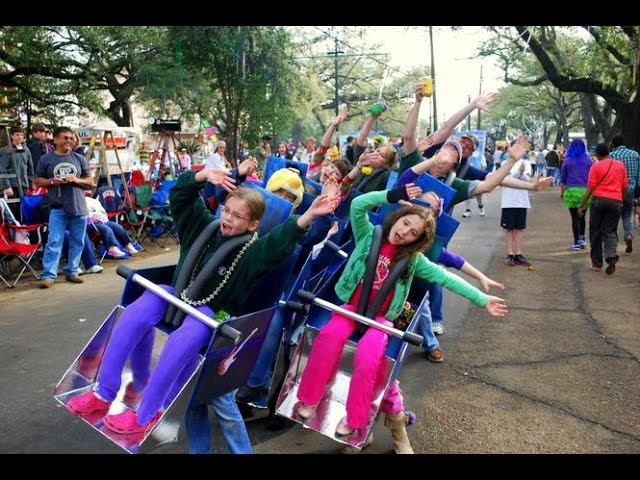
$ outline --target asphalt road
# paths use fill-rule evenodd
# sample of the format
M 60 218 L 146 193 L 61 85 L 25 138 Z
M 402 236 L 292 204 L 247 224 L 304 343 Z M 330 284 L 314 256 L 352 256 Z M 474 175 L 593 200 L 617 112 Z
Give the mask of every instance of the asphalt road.
M 400 374 L 406 405 L 419 415 L 419 423 L 408 429 L 416 452 L 499 451 L 515 452 L 542 451 L 640 451 L 640 428 L 638 424 L 638 355 L 640 340 L 636 332 L 620 323 L 630 318 L 628 313 L 608 330 L 598 327 L 611 347 L 611 334 L 618 334 L 623 347 L 614 357 L 630 360 L 630 365 L 609 365 L 616 372 L 623 371 L 629 382 L 615 396 L 617 409 L 601 420 L 592 420 L 587 413 L 576 416 L 593 427 L 594 422 L 624 439 L 617 444 L 607 437 L 609 449 L 591 446 L 591 450 L 577 442 L 532 449 L 517 429 L 520 417 L 506 418 L 495 415 L 495 423 L 479 426 L 472 439 L 465 437 L 466 429 L 461 427 L 477 420 L 474 409 L 483 409 L 484 418 L 489 418 L 496 400 L 489 396 L 484 404 L 481 388 L 470 388 L 466 395 L 461 386 L 476 381 L 485 389 L 497 383 L 502 392 L 511 381 L 515 397 L 535 384 L 529 383 L 531 372 L 512 372 L 498 380 L 487 381 L 492 372 L 501 373 L 494 361 L 501 353 L 512 357 L 527 356 L 528 337 L 505 337 L 514 323 L 493 323 L 487 313 L 450 293 L 446 293 L 445 310 L 447 333 L 439 338 L 445 351 L 445 363 L 429 363 L 417 349 L 411 352 Z M 85 277 L 86 283 L 77 285 L 58 280 L 50 290 L 41 290 L 26 284 L 12 290 L 0 290 L 0 361 L 4 368 L 0 380 L 0 453 L 119 453 L 123 452 L 56 404 L 52 396 L 54 387 L 66 369 L 118 301 L 124 281 L 115 274 L 116 261 L 106 261 L 104 273 Z M 546 218 L 546 210 L 557 207 L 557 193 L 550 191 L 539 194 L 530 213 L 531 226 L 544 225 L 544 238 L 528 229 L 524 245 L 535 245 L 531 252 L 546 272 L 535 273 L 503 266 L 504 246 L 503 232 L 499 225 L 499 191 L 485 198 L 487 215 L 481 218 L 473 201 L 473 216 L 464 222 L 449 248 L 463 255 L 472 264 L 498 281 L 509 279 L 509 286 L 504 295 L 511 306 L 524 305 L 521 311 L 528 312 L 527 297 L 541 302 L 539 321 L 547 324 L 568 318 L 574 310 L 592 323 L 611 318 L 616 305 L 611 303 L 612 296 L 622 290 L 625 299 L 638 293 L 637 280 L 626 276 L 624 265 L 614 277 L 602 277 L 603 285 L 588 283 L 573 296 L 571 285 L 585 276 L 586 252 L 565 252 L 569 237 L 568 214 L 564 210 Z M 247 422 L 255 453 L 336 453 L 341 445 L 314 432 L 293 425 L 278 432 L 266 431 L 262 414 Z M 127 263 L 135 267 L 175 263 L 177 248 L 169 242 L 170 251 L 166 252 L 152 244 L 137 258 Z M 392 442 L 386 428 L 379 421 L 374 430 L 375 442 L 363 454 L 392 452 Z M 553 282 L 569 270 L 574 273 L 573 283 L 563 283 L 554 290 L 566 288 L 569 293 L 553 297 Z M 154 453 L 186 453 L 186 443 L 182 434 L 177 443 L 159 448 Z M 538 425 L 541 445 L 545 433 L 556 432 L 557 417 L 549 416 L 548 424 Z M 576 391 L 588 412 L 598 412 L 598 405 L 589 404 L 589 392 Z M 546 379 L 547 388 L 555 391 L 573 383 Z M 566 327 L 561 332 L 564 340 L 574 340 L 577 333 Z M 579 345 L 589 353 L 600 352 L 605 347 L 584 345 L 585 340 Z M 553 332 L 534 343 L 540 352 L 539 342 L 553 343 Z M 580 296 L 586 292 L 600 303 L 582 302 Z M 218 436 L 215 443 L 217 454 L 226 451 Z M 478 370 L 486 356 L 490 360 L 486 371 Z M 572 409 L 559 403 L 557 409 L 565 414 Z M 584 369 L 571 374 L 577 378 L 590 372 Z M 507 410 L 513 408 L 507 399 L 499 403 Z M 598 371 L 598 381 L 606 382 L 606 373 Z M 509 320 L 518 318 L 517 309 L 510 311 Z M 609 302 L 610 308 L 600 311 L 601 302 Z M 529 427 L 528 434 L 536 429 L 536 422 Z M 500 436 L 490 437 L 495 430 L 500 430 Z M 457 218 L 463 209 L 457 207 Z

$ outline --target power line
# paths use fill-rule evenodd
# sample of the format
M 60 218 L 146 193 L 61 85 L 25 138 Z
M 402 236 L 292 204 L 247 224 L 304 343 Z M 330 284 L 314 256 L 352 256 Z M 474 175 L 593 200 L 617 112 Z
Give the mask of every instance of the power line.
M 345 42 L 341 40 L 336 36 L 315 26 L 313 27 L 328 37 L 334 40 L 334 49 L 325 55 L 334 56 L 334 107 L 335 115 L 338 115 L 339 111 L 339 70 L 338 57 L 371 57 L 373 60 L 389 69 L 398 70 L 394 69 L 385 63 L 378 60 L 372 57 L 379 55 L 388 55 L 385 53 L 352 53 L 348 54 L 338 49 L 339 42 L 353 50 L 358 51 Z M 310 57 L 297 57 L 300 58 L 322 58 L 319 56 L 312 56 Z M 349 72 L 350 73 L 353 67 Z
M 341 40 L 336 36 L 329 32 L 327 32 L 320 28 L 316 26 L 312 28 L 314 28 L 329 37 L 333 39 L 337 42 L 341 43 L 352 50 L 361 53 L 353 54 L 346 54 L 343 56 L 371 56 L 373 61 L 387 68 L 395 71 L 402 75 L 402 71 L 396 68 L 391 66 L 386 63 L 375 58 L 372 57 L 376 56 L 381 55 L 387 56 L 389 54 L 383 53 L 367 53 L 352 46 L 343 40 Z

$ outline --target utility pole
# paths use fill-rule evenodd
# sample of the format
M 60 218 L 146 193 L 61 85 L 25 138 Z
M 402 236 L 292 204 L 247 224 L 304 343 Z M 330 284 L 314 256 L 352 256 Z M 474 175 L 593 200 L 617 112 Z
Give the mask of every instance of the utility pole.
M 429 26 L 430 51 L 431 57 L 431 75 L 433 82 L 433 93 L 432 97 L 433 113 L 433 133 L 438 129 L 437 112 L 437 103 L 436 96 L 437 88 L 435 68 L 434 55 L 433 37 L 432 32 L 432 26 Z
M 483 66 L 481 64 L 480 72 L 479 93 L 480 96 L 482 93 L 483 70 Z M 478 109 L 477 118 L 477 130 L 481 130 L 481 109 Z
M 471 131 L 471 115 L 469 114 L 467 118 L 467 130 Z M 468 103 L 470 103 L 470 95 L 468 95 Z
M 327 36 L 334 39 L 334 50 L 326 53 L 327 56 L 334 56 L 334 102 L 333 100 L 335 116 L 339 113 L 340 99 L 339 90 L 340 86 L 339 77 L 339 57 L 357 57 L 358 59 L 362 57 L 369 57 L 382 56 L 387 57 L 388 53 L 368 53 L 346 54 L 342 51 L 338 50 L 338 45 L 340 41 L 336 33 L 335 35 L 324 31 L 322 29 L 315 27 L 320 31 Z M 325 57 L 313 55 L 311 56 L 305 56 L 293 57 L 299 59 L 307 58 L 312 59 L 323 58 Z M 344 78 L 348 77 L 351 72 L 358 62 L 356 61 L 348 72 L 342 77 Z
M 329 55 L 334 56 L 334 92 L 334 107 L 335 115 L 338 115 L 339 111 L 339 90 L 338 59 L 338 55 L 344 54 L 344 52 L 338 50 L 338 45 L 339 41 L 337 35 L 334 39 L 335 42 L 334 51 L 326 53 Z

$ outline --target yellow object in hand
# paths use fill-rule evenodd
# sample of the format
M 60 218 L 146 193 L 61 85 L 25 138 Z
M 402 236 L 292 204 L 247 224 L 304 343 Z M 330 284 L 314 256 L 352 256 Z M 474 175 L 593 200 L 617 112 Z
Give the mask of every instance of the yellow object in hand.
M 364 175 L 370 175 L 373 171 L 373 169 L 369 166 L 365 166 L 361 168 L 361 173 Z
M 423 77 L 422 80 L 423 84 L 422 95 L 425 97 L 431 97 L 433 93 L 433 81 L 431 77 Z

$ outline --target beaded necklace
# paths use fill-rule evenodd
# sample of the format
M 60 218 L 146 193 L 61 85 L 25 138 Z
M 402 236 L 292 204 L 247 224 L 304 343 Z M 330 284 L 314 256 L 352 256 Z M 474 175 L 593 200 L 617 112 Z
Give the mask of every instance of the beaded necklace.
M 207 304 L 217 296 L 227 283 L 231 275 L 242 257 L 246 251 L 258 238 L 258 233 L 255 231 L 251 238 L 242 248 L 235 257 L 231 265 L 227 271 L 223 279 L 216 289 L 208 296 L 200 300 L 193 300 L 188 297 L 187 292 L 195 280 L 195 272 L 199 270 L 200 263 L 205 253 L 209 248 L 211 244 L 211 240 L 202 251 L 191 274 L 190 280 L 188 286 L 181 292 L 180 297 L 184 302 L 194 306 L 201 306 Z

